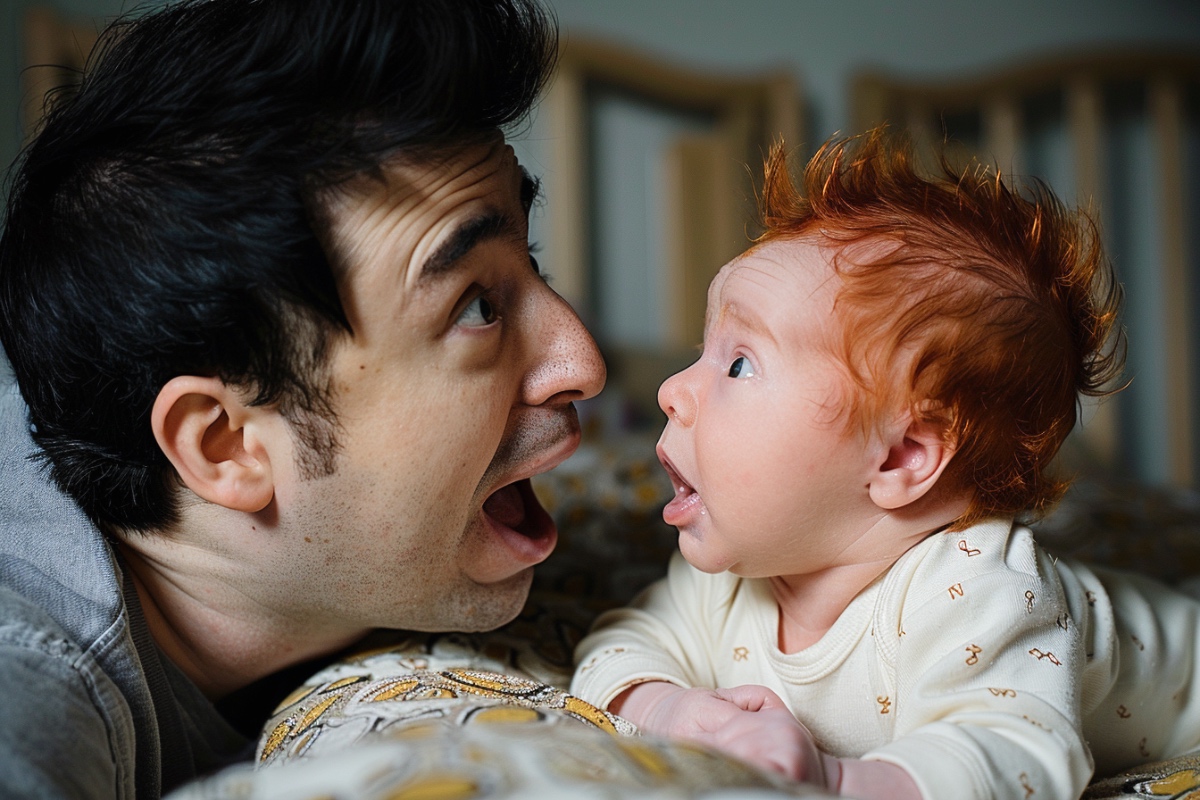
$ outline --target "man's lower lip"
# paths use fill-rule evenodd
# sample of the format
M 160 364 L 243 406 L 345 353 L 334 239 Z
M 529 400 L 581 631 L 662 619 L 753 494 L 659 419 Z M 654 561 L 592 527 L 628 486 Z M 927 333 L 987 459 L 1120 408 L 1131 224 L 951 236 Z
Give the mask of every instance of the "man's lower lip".
M 698 494 L 693 492 L 678 493 L 665 506 L 662 513 L 664 521 L 669 525 L 678 527 L 695 522 L 697 518 L 704 514 L 704 503 Z

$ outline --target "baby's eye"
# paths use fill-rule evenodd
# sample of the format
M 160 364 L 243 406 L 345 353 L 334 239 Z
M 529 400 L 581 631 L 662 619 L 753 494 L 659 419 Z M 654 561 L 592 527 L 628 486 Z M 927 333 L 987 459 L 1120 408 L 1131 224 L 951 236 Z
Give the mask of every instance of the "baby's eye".
M 495 321 L 498 317 L 492 304 L 484 295 L 480 295 L 470 302 L 462 311 L 456 322 L 467 327 L 484 327 Z
M 747 377 L 751 377 L 755 374 L 753 368 L 748 360 L 744 356 L 740 356 L 732 362 L 727 375 L 732 378 Z

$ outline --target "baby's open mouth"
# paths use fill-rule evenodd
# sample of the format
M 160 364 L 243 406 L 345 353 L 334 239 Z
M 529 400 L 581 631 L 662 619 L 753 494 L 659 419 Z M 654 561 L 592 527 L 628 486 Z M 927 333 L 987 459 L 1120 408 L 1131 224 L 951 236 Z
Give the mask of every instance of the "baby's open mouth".
M 660 455 L 660 461 L 667 473 L 673 485 L 676 497 L 684 496 L 695 493 L 694 488 L 683 479 L 668 458 L 664 455 Z
M 675 494 L 671 501 L 667 503 L 663 510 L 663 519 L 667 524 L 675 526 L 684 525 L 691 521 L 696 514 L 703 514 L 703 503 L 698 493 L 679 473 L 670 460 L 660 448 L 658 453 L 659 459 L 673 485 Z

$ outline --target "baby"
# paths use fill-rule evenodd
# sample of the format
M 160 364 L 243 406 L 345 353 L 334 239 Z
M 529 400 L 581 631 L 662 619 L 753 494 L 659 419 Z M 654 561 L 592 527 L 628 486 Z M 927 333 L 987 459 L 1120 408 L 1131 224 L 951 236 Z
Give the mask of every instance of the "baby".
M 1019 194 L 982 169 L 927 179 L 915 173 L 908 150 L 876 131 L 860 139 L 829 143 L 807 165 L 802 196 L 793 185 L 781 149 L 768 160 L 762 202 L 766 232 L 750 250 L 724 267 L 710 286 L 703 353 L 697 363 L 663 383 L 658 399 L 668 418 L 657 452 L 677 491 L 662 516 L 679 530 L 679 549 L 666 577 L 626 608 L 604 614 L 578 649 L 572 692 L 633 721 L 645 732 L 695 739 L 849 796 L 899 798 L 1077 798 L 1092 776 L 1200 747 L 1200 692 L 1194 692 L 1193 665 L 1200 663 L 1200 602 L 1150 581 L 1048 557 L 1019 519 L 1042 513 L 1066 488 L 1046 468 L 1075 422 L 1079 394 L 1099 395 L 1122 367 L 1117 316 L 1121 297 L 1087 216 L 1067 212 L 1046 190 Z

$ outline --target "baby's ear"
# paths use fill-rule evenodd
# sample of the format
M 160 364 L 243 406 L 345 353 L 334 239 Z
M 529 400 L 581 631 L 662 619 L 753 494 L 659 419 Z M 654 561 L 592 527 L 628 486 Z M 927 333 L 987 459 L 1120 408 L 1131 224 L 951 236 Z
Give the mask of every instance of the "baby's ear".
M 953 445 L 945 441 L 944 427 L 933 423 L 913 420 L 909 417 L 906 422 L 902 422 L 883 434 L 886 454 L 873 470 L 869 486 L 869 493 L 873 503 L 883 510 L 895 510 L 916 502 L 932 490 L 955 453 Z
M 274 487 L 268 450 L 263 441 L 263 418 L 269 413 L 266 409 L 246 404 L 235 390 L 215 377 L 179 376 L 169 381 L 159 392 L 151 413 L 151 425 L 157 442 L 185 485 L 201 498 L 228 508 L 252 513 L 264 509 L 273 499 Z

